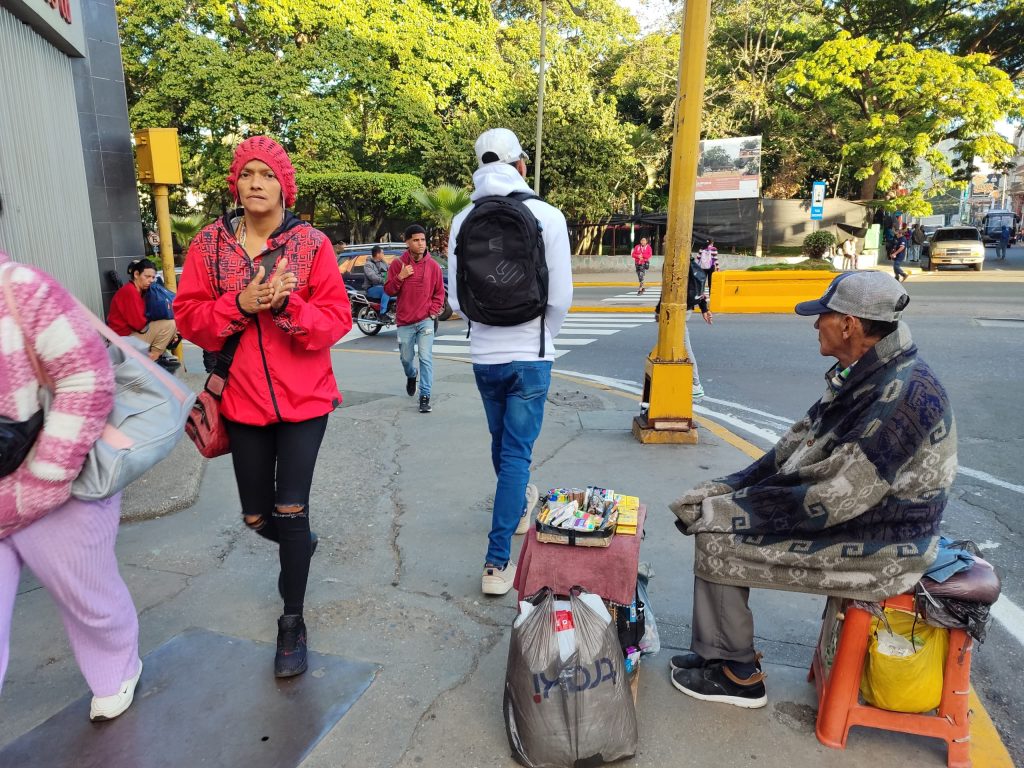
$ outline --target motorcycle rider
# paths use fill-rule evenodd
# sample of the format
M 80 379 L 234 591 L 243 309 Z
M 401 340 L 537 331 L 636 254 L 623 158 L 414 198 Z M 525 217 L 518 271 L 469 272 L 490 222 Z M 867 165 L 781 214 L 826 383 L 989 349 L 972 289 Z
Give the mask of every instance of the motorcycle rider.
M 394 322 L 393 318 L 388 319 L 384 317 L 388 312 L 388 307 L 392 297 L 384 291 L 384 286 L 387 276 L 388 265 L 383 258 L 383 250 L 380 246 L 374 245 L 371 251 L 371 256 L 364 265 L 364 280 L 363 287 L 368 298 L 380 301 L 380 312 L 381 320 L 387 322 Z

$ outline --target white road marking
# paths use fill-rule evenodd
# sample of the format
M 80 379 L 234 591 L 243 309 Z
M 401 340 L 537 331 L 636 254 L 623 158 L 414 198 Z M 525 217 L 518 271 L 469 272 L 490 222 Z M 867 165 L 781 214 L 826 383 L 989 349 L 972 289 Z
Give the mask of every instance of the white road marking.
M 600 321 L 621 322 L 655 322 L 654 314 L 642 313 L 628 313 L 616 312 L 612 313 L 604 312 L 588 312 L 586 313 L 572 313 L 567 315 L 566 322 L 573 321 L 586 322 L 591 321 L 602 322 Z
M 991 607 L 991 615 L 999 621 L 1020 643 L 1024 646 L 1024 611 L 1004 595 L 999 598 Z
M 959 473 L 1005 489 L 1019 493 L 1024 495 L 1024 486 L 1019 485 L 1007 482 L 993 476 L 983 471 L 975 470 L 961 466 L 957 469 Z
M 563 326 L 560 330 L 556 342 L 565 334 L 592 334 L 598 336 L 602 336 L 613 335 L 622 329 L 614 329 L 596 328 L 592 326 L 580 327 L 573 327 Z

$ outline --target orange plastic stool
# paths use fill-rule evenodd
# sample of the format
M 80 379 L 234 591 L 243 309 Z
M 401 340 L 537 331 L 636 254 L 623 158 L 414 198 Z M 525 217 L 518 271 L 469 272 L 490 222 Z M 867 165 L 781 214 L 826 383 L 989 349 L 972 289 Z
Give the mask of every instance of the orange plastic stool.
M 971 637 L 963 630 L 949 630 L 949 648 L 945 666 L 941 701 L 935 714 L 917 714 L 894 712 L 859 703 L 859 690 L 873 616 L 845 600 L 843 606 L 845 614 L 831 671 L 826 673 L 821 655 L 822 643 L 820 637 L 807 679 L 815 681 L 819 704 L 816 728 L 817 739 L 826 746 L 844 750 L 850 728 L 857 725 L 944 739 L 948 743 L 947 762 L 949 768 L 970 768 L 968 695 L 970 688 Z M 914 595 L 905 594 L 885 600 L 881 605 L 909 612 L 914 612 Z

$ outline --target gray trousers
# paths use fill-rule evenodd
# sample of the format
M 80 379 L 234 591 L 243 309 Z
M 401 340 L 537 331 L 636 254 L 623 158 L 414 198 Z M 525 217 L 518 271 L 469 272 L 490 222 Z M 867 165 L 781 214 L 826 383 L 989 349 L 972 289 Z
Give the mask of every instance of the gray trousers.
M 700 387 L 700 382 L 698 368 L 690 339 L 689 326 L 691 319 L 688 317 L 685 324 L 684 337 L 687 355 L 692 366 L 692 383 L 693 387 Z
M 695 575 L 691 639 L 691 650 L 706 659 L 722 659 L 740 662 L 755 662 L 755 651 L 753 645 L 753 616 L 748 606 L 749 588 L 722 585 L 706 581 Z

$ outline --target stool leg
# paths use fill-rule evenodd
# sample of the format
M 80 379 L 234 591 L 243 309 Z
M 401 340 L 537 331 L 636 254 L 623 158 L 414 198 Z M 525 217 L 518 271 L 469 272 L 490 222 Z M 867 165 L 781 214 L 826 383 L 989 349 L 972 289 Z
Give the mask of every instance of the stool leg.
M 949 647 L 944 672 L 943 694 L 938 711 L 938 717 L 947 719 L 951 724 L 951 736 L 947 738 L 948 748 L 947 758 L 948 768 L 970 768 L 969 712 L 970 671 L 973 646 L 973 640 L 965 631 L 954 629 L 949 631 Z
M 845 748 L 849 727 L 849 712 L 858 702 L 861 675 L 867 650 L 872 615 L 849 604 L 846 609 L 834 662 L 825 684 L 825 693 L 820 702 L 816 728 L 817 739 L 824 745 L 840 749 Z

